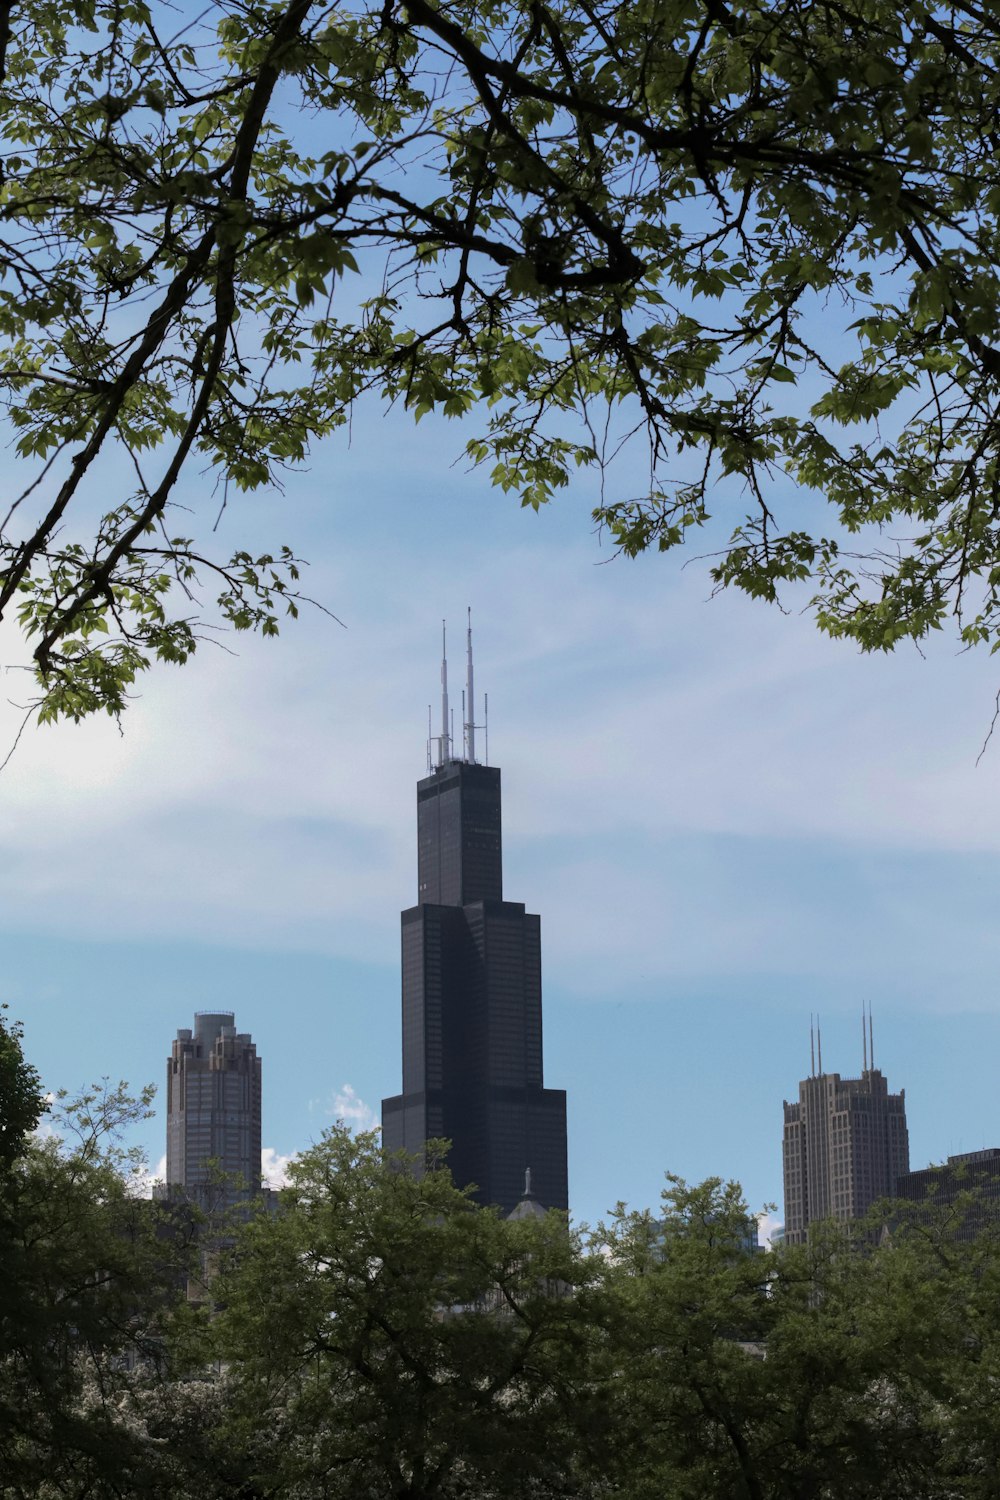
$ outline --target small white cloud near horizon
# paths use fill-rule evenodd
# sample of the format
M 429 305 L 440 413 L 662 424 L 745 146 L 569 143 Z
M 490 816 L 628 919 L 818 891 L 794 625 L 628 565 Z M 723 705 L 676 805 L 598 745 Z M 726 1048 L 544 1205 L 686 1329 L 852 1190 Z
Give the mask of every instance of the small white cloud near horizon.
M 272 1189 L 280 1189 L 288 1184 L 288 1167 L 295 1158 L 295 1154 L 280 1154 L 275 1147 L 263 1147 L 261 1151 L 261 1175 L 266 1186 Z
M 40 1142 L 54 1137 L 58 1137 L 58 1133 L 51 1121 L 50 1112 L 57 1099 L 56 1093 L 50 1090 L 43 1095 L 46 1111 L 40 1116 L 32 1133 L 33 1137 Z
M 132 1172 L 127 1187 L 129 1194 L 134 1197 L 152 1198 L 155 1187 L 165 1181 L 166 1175 L 166 1154 L 164 1153 L 152 1168 L 146 1163 L 141 1164 L 138 1169 Z
M 273 1147 L 263 1147 L 261 1151 L 261 1176 L 266 1186 L 276 1190 L 285 1186 L 288 1180 L 287 1171 L 289 1165 L 294 1158 L 294 1154 L 283 1154 Z M 138 1195 L 150 1197 L 155 1185 L 164 1183 L 166 1179 L 167 1160 L 165 1152 L 153 1168 L 144 1168 L 135 1174 L 132 1191 Z
M 329 1112 L 354 1133 L 378 1129 L 380 1124 L 377 1114 L 365 1101 L 360 1098 L 350 1083 L 345 1083 L 335 1096 Z
M 782 1232 L 784 1228 L 783 1220 L 776 1215 L 769 1212 L 764 1212 L 757 1215 L 758 1235 L 760 1244 L 767 1249 L 773 1249 L 774 1237 Z

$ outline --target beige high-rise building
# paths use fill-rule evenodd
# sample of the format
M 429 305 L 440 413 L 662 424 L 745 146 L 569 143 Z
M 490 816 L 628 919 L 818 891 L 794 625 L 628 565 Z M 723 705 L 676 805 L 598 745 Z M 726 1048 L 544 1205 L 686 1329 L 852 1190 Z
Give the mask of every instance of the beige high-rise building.
M 197 1200 L 210 1199 L 215 1207 L 259 1191 L 261 1159 L 261 1063 L 250 1034 L 237 1032 L 233 1012 L 197 1012 L 193 1029 L 179 1029 L 167 1066 L 167 1154 L 166 1189 Z M 220 1187 L 220 1174 L 224 1174 L 226 1184 Z
M 885 1076 L 866 1061 L 860 1078 L 842 1078 L 839 1073 L 824 1074 L 820 1052 L 820 1070 L 799 1083 L 798 1102 L 784 1102 L 783 1174 L 784 1180 L 785 1243 L 796 1244 L 806 1241 L 810 1224 L 827 1218 L 845 1222 L 860 1218 L 877 1199 L 896 1195 L 898 1178 L 909 1170 L 908 1134 L 905 1113 L 905 1091 L 890 1094 Z

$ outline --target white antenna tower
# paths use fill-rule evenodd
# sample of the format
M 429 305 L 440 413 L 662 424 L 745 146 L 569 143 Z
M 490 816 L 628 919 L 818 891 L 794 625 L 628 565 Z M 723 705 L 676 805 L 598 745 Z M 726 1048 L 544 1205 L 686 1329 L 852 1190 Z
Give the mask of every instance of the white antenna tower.
M 465 697 L 465 712 L 467 716 L 464 724 L 465 758 L 471 763 L 475 763 L 475 738 L 474 679 L 471 616 L 471 606 L 467 612 L 467 677 Z
M 441 701 L 441 726 L 439 735 L 433 735 L 431 709 L 428 709 L 427 765 L 429 774 L 432 769 L 432 745 L 437 747 L 436 765 L 439 769 L 455 758 L 455 734 L 454 711 L 449 705 L 447 653 L 446 648 L 446 621 L 442 620 Z M 488 698 L 484 698 L 484 724 L 475 724 L 474 676 L 471 619 L 471 609 L 469 607 L 467 629 L 467 669 L 466 686 L 462 693 L 463 760 L 476 765 L 476 730 L 483 729 L 485 734 L 486 762 L 488 765 Z
M 438 765 L 443 767 L 451 758 L 450 716 L 449 712 L 446 645 L 446 622 L 442 620 L 442 654 L 441 677 L 442 702 L 441 719 L 441 734 L 439 738 L 439 754 Z

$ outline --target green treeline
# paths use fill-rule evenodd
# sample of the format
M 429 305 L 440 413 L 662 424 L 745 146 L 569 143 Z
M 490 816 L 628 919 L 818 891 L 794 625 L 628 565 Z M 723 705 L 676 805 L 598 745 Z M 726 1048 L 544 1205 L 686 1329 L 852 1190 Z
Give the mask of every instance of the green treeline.
M 667 1182 L 661 1219 L 619 1211 L 595 1231 L 569 1232 L 558 1215 L 509 1223 L 473 1205 L 440 1167 L 418 1178 L 385 1164 L 374 1138 L 334 1129 L 295 1163 L 280 1213 L 257 1215 L 207 1252 L 211 1297 L 197 1301 L 184 1288 L 206 1264 L 209 1225 L 129 1193 L 130 1162 L 117 1134 L 143 1107 L 105 1090 L 63 1108 L 59 1139 L 46 1125 L 37 1077 L 23 1062 L 16 1029 L 0 1029 L 0 1495 L 23 1500 L 177 1496 L 179 1500 L 357 1500 L 623 1496 L 633 1500 L 798 1500 L 808 1497 L 993 1497 L 1000 1472 L 1000 1290 L 994 1225 L 969 1242 L 956 1238 L 956 1210 L 901 1210 L 852 1242 L 832 1228 L 807 1246 L 754 1255 L 745 1250 L 747 1208 L 735 1184 Z

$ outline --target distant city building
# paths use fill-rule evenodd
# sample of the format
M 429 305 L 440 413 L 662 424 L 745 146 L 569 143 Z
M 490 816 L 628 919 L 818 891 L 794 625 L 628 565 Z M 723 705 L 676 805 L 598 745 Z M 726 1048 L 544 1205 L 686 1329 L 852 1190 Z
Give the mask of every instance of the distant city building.
M 169 1195 L 179 1192 L 196 1201 L 222 1206 L 259 1191 L 261 1163 L 261 1063 L 250 1035 L 237 1032 L 233 1012 L 197 1012 L 193 1029 L 179 1029 L 167 1065 L 167 1151 L 166 1188 Z
M 738 1238 L 737 1245 L 739 1249 L 747 1254 L 755 1255 L 763 1252 L 759 1237 L 759 1223 L 755 1216 L 747 1216 Z
M 453 752 L 445 657 L 442 662 L 442 725 L 434 768 L 428 742 L 428 775 L 418 783 L 418 905 L 402 913 L 402 1013 L 403 1093 L 382 1102 L 383 1140 L 386 1148 L 419 1154 L 427 1140 L 445 1138 L 452 1142 L 449 1164 L 459 1186 L 475 1185 L 477 1199 L 510 1214 L 523 1199 L 526 1168 L 531 1170 L 532 1197 L 546 1208 L 568 1209 L 565 1091 L 543 1087 L 540 919 L 502 896 L 500 771 L 476 759 L 471 630 L 468 635 L 463 754 Z
M 938 1209 L 949 1210 L 955 1207 L 958 1198 L 968 1199 L 954 1225 L 955 1238 L 970 1239 L 988 1224 L 1000 1222 L 1000 1148 L 986 1148 L 976 1151 L 949 1156 L 945 1164 L 907 1172 L 899 1177 L 896 1187 L 896 1197 L 918 1203 L 928 1203 Z
M 805 1243 L 810 1224 L 827 1219 L 849 1221 L 862 1217 L 877 1199 L 895 1195 L 899 1181 L 909 1168 L 908 1136 L 905 1113 L 905 1091 L 890 1094 L 885 1076 L 871 1065 L 871 1021 L 869 1016 L 864 1041 L 864 1069 L 858 1079 L 823 1073 L 820 1043 L 818 1069 L 800 1083 L 798 1102 L 784 1102 L 783 1170 L 785 1218 L 784 1243 Z

